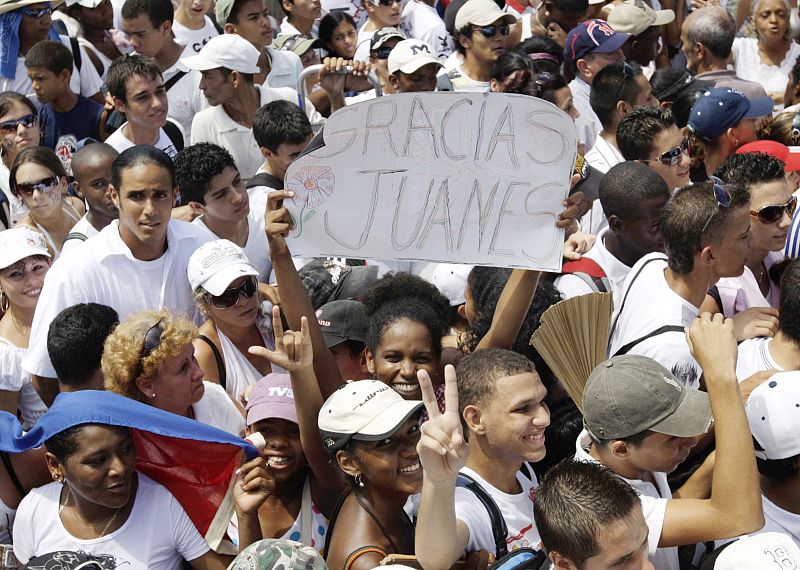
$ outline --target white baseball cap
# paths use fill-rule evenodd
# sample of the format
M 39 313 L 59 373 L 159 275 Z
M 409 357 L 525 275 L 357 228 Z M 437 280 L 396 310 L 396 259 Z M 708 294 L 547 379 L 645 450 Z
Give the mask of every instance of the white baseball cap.
M 0 269 L 4 269 L 30 256 L 41 255 L 51 258 L 51 255 L 47 248 L 47 244 L 43 234 L 23 226 L 19 226 L 12 229 L 0 231 Z
M 658 26 L 670 23 L 675 20 L 675 12 L 670 9 L 655 11 L 642 0 L 626 0 L 619 4 L 610 4 L 611 9 L 607 21 L 614 31 L 628 33 L 635 36 L 642 33 L 652 26 Z
M 187 67 L 201 71 L 223 68 L 242 73 L 253 74 L 261 71 L 257 64 L 261 53 L 248 41 L 238 34 L 221 34 L 208 41 L 196 55 L 181 59 Z
M 501 19 L 506 23 L 510 25 L 516 23 L 516 18 L 511 14 L 503 12 L 497 4 L 492 0 L 468 0 L 458 11 L 455 20 L 455 29 L 460 30 L 470 24 L 478 26 L 483 26 L 492 24 Z
M 191 288 L 194 292 L 200 287 L 212 295 L 217 296 L 223 294 L 233 281 L 243 276 L 257 276 L 258 272 L 252 265 L 240 247 L 226 239 L 221 239 L 205 243 L 194 252 L 189 259 L 187 273 Z
M 392 436 L 415 413 L 423 406 L 423 402 L 418 400 L 406 400 L 388 385 L 378 380 L 349 381 L 338 389 L 325 401 L 318 415 L 318 426 L 324 443 L 329 452 L 333 453 L 345 447 L 350 440 L 369 441 L 379 441 Z
M 800 440 L 797 436 L 800 431 L 800 371 L 775 373 L 770 379 L 757 387 L 751 394 L 746 403 L 745 408 L 753 437 L 756 445 L 756 456 L 765 460 L 781 460 L 800 455 Z
M 751 570 L 755 569 L 764 570 L 772 568 L 790 569 L 800 567 L 800 550 L 794 540 L 786 534 L 777 532 L 767 532 L 742 537 L 716 552 L 703 561 L 700 570 Z
M 436 64 L 439 68 L 441 65 L 437 59 L 433 54 L 433 51 L 429 44 L 421 40 L 415 39 L 406 39 L 397 43 L 390 53 L 388 59 L 387 64 L 389 73 L 393 74 L 399 71 L 408 74 L 413 73 L 423 66 L 430 64 Z
M 473 265 L 441 263 L 436 266 L 431 277 L 431 281 L 439 290 L 444 295 L 449 299 L 451 306 L 456 306 L 466 303 L 465 292 L 468 276 L 473 267 Z

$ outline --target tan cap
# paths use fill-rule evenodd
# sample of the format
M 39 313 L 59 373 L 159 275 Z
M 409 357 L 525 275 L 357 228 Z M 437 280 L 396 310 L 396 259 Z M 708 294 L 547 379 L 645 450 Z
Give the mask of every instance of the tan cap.
M 612 9 L 607 20 L 609 25 L 617 32 L 625 32 L 635 36 L 641 34 L 650 27 L 663 25 L 673 22 L 676 14 L 671 9 L 655 11 L 642 0 L 626 0 L 619 4 L 611 4 Z
M 42 3 L 43 0 L 0 0 L 0 14 L 10 12 L 29 5 Z M 64 0 L 55 0 L 50 2 L 50 6 L 54 9 L 58 6 L 64 3 Z
M 515 23 L 516 19 L 513 15 L 503 12 L 497 4 L 492 0 L 468 0 L 458 11 L 455 20 L 455 26 L 456 30 L 460 30 L 468 25 L 483 26 L 492 24 L 499 20 L 501 20 L 510 25 Z

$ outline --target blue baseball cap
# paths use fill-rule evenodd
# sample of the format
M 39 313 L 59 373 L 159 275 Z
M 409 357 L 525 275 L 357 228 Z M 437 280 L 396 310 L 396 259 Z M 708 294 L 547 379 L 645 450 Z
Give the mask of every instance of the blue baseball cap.
M 592 53 L 610 53 L 618 50 L 630 38 L 632 34 L 621 32 L 616 32 L 605 20 L 593 19 L 586 21 L 569 31 L 566 39 L 565 58 L 570 61 L 576 61 L 583 58 Z
M 732 88 L 722 87 L 707 90 L 699 97 L 691 109 L 688 123 L 689 129 L 702 139 L 710 140 L 720 135 L 743 119 L 771 115 L 774 103 L 770 97 L 766 96 L 750 100 L 741 92 Z

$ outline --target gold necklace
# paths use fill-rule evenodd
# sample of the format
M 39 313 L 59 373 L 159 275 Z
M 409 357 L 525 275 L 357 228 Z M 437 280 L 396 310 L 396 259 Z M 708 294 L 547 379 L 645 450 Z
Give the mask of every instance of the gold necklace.
M 106 535 L 106 533 L 122 509 L 127 506 L 127 503 L 114 510 L 116 511 L 113 514 L 109 519 L 105 525 L 103 529 L 96 538 L 100 538 Z M 67 491 L 64 502 L 60 504 L 59 509 L 59 514 L 60 516 L 64 508 L 67 504 L 71 495 L 71 490 L 69 486 L 67 486 Z

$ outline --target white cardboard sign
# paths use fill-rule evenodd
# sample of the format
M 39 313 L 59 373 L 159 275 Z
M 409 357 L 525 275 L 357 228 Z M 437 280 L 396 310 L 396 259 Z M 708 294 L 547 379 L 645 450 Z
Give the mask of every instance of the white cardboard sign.
M 567 196 L 576 153 L 576 130 L 570 117 L 549 102 L 525 95 L 456 93 L 408 93 L 382 97 L 343 108 L 330 116 L 323 129 L 324 145 L 298 158 L 288 169 L 284 188 L 295 192 L 294 198 L 285 202 L 296 224 L 288 242 L 293 254 L 303 257 L 328 256 L 383 260 L 418 260 L 560 271 L 563 231 L 555 227 L 556 216 L 563 210 L 561 202 Z

